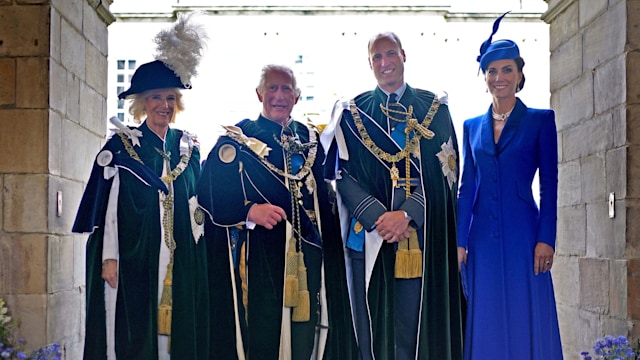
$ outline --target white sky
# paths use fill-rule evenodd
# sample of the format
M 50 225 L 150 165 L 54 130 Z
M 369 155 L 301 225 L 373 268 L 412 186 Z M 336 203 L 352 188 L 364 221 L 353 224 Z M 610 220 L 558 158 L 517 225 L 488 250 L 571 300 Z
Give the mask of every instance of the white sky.
M 205 16 L 200 19 L 206 25 L 210 38 L 207 51 L 199 68 L 199 76 L 192 81 L 194 89 L 183 91 L 187 109 L 179 115 L 177 126 L 196 133 L 201 143 L 202 158 L 206 156 L 221 130 L 220 124 L 233 124 L 245 118 L 256 119 L 261 109 L 255 90 L 262 66 L 269 63 L 290 65 L 296 71 L 303 98 L 294 109 L 294 117 L 300 119 L 305 112 L 318 113 L 314 120 L 320 123 L 327 123 L 333 103 L 342 96 L 351 98 L 364 91 L 373 89 L 376 83 L 367 61 L 367 42 L 373 34 L 384 31 L 394 31 L 399 35 L 406 53 L 405 81 L 412 86 L 433 91 L 447 90 L 451 112 L 460 140 L 462 136 L 461 124 L 464 120 L 486 111 L 490 102 L 482 75 L 478 76 L 476 57 L 480 44 L 490 35 L 492 20 L 481 22 L 446 22 L 442 16 L 394 16 L 382 15 L 295 16 L 291 15 L 245 16 Z M 519 95 L 529 107 L 549 107 L 549 63 L 548 26 L 543 22 L 517 22 L 503 21 L 494 39 L 509 38 L 517 42 L 525 61 L 526 86 Z M 116 59 L 136 59 L 139 65 L 152 60 L 155 48 L 153 38 L 160 29 L 168 27 L 168 23 L 116 23 L 109 26 L 109 82 L 108 117 L 115 115 L 116 103 L 115 65 Z M 541 12 L 547 8 L 543 0 L 494 0 L 492 4 L 532 3 Z M 459 0 L 454 7 L 472 9 L 477 0 Z M 114 13 L 122 10 L 129 1 L 116 0 L 112 6 Z M 152 2 L 157 5 L 153 9 L 163 9 L 161 0 L 136 0 L 136 4 Z M 444 1 L 405 1 L 398 4 L 418 4 L 440 3 Z M 312 103 L 303 100 L 308 95 L 314 95 Z M 362 0 L 348 3 L 375 3 Z M 303 64 L 294 64 L 301 55 Z M 282 0 L 276 3 L 300 2 Z

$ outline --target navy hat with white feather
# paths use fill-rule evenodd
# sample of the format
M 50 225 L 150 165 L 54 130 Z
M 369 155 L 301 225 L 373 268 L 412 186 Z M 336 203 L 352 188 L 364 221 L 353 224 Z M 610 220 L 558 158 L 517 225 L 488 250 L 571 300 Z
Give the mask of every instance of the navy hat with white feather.
M 118 95 L 121 100 L 130 96 L 154 89 L 172 88 L 191 89 L 190 79 L 197 74 L 196 69 L 203 54 L 205 42 L 208 38 L 204 26 L 192 22 L 192 18 L 196 12 L 186 15 L 181 14 L 174 25 L 169 30 L 164 30 L 157 34 L 154 40 L 156 44 L 156 60 L 142 65 L 137 69 L 132 77 L 130 88 Z

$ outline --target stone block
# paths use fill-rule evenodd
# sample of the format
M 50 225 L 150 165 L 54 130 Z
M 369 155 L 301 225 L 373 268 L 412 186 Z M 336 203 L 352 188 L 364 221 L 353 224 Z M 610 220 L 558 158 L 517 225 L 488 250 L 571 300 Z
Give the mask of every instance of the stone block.
M 62 128 L 62 144 L 74 143 L 74 147 L 64 146 L 60 149 L 61 158 L 65 159 L 61 164 L 62 174 L 74 174 L 69 176 L 77 177 L 75 180 L 84 182 L 88 180 L 92 165 L 95 157 L 104 143 L 104 137 L 96 134 L 85 129 L 70 121 L 63 121 Z
M 67 110 L 67 97 L 70 89 L 67 86 L 67 70 L 57 62 L 52 59 L 49 63 L 50 69 L 50 78 L 48 92 L 49 90 L 49 104 L 50 108 L 57 111 L 62 114 L 65 114 Z
M 10 232 L 33 233 L 43 233 L 47 231 L 47 176 L 34 174 L 13 174 L 4 176 L 4 230 Z
M 625 56 L 624 54 L 614 57 L 594 70 L 594 110 L 597 115 L 609 111 L 617 106 L 624 104 L 626 100 L 626 76 Z
M 107 25 L 102 18 L 101 18 L 93 7 L 90 6 L 85 0 L 83 10 L 84 16 L 83 27 L 83 33 L 91 44 L 96 47 L 101 54 L 106 57 L 108 50 L 108 36 Z
M 579 305 L 577 294 L 579 294 L 580 290 L 578 264 L 578 257 L 572 256 L 562 256 L 556 253 L 552 271 L 552 277 L 554 285 L 555 294 L 557 303 L 567 306 L 574 306 Z
M 558 210 L 558 219 L 556 251 L 556 255 L 577 256 L 584 256 L 586 253 L 586 211 L 584 203 L 580 205 L 560 207 Z
M 610 279 L 609 260 L 590 258 L 579 258 L 579 280 L 580 288 L 579 297 L 581 308 L 585 310 L 599 314 L 604 314 L 608 312 L 609 308 L 609 283 Z
M 82 80 L 84 80 L 86 68 L 85 64 L 86 44 L 86 40 L 78 30 L 69 24 L 67 17 L 61 20 L 61 55 L 62 65 L 70 72 L 78 76 Z
M 52 235 L 47 238 L 48 244 L 48 262 L 47 273 L 48 293 L 59 293 L 72 290 L 74 281 L 73 277 L 74 257 L 74 245 L 72 236 L 54 236 Z
M 582 62 L 583 66 L 582 70 L 586 72 L 592 71 L 602 64 L 616 57 L 623 55 L 625 51 L 625 43 L 627 38 L 626 31 L 627 21 L 624 1 L 610 8 L 602 15 L 586 26 L 583 35 L 583 57 Z M 585 2 L 589 4 L 591 0 Z
M 558 130 L 563 130 L 567 128 L 572 127 L 586 119 L 592 118 L 594 114 L 593 83 L 593 76 L 589 73 L 578 78 L 573 82 L 553 92 L 551 98 L 551 107 L 556 111 L 556 122 Z
M 558 164 L 558 176 L 559 180 L 558 187 L 558 207 L 573 206 L 580 204 L 582 200 L 581 188 L 580 183 L 581 183 L 580 164 L 579 160 L 575 160 L 564 163 Z
M 83 17 L 83 12 L 82 8 L 86 1 L 82 0 L 51 0 L 51 6 L 59 12 L 61 17 L 70 23 L 74 28 L 78 30 L 82 29 Z
M 41 173 L 46 171 L 47 167 L 47 144 L 48 140 L 47 129 L 47 118 L 48 112 L 44 110 L 0 109 L 0 125 L 3 129 L 0 132 L 0 153 L 4 155 L 0 157 L 0 173 Z
M 51 8 L 50 22 L 50 55 L 51 59 L 55 62 L 61 62 L 61 17 L 59 12 L 55 8 Z
M 106 99 L 92 88 L 81 82 L 80 85 L 80 110 L 82 118 L 79 122 L 85 127 L 96 134 L 106 134 Z
M 46 293 L 47 289 L 47 236 L 43 234 L 10 234 L 0 240 L 0 258 L 4 264 L 2 268 L 7 270 L 5 281 L 7 285 L 7 293 L 18 294 L 37 294 Z
M 604 201 L 587 204 L 586 208 L 587 216 L 587 220 L 586 257 L 610 259 L 619 259 L 623 258 L 625 251 L 625 241 L 624 236 L 614 236 L 614 219 L 608 218 L 608 204 Z
M 81 81 L 80 77 L 72 73 L 68 73 L 67 79 L 66 96 L 66 118 L 76 123 L 81 123 L 81 117 L 80 96 L 80 85 Z
M 579 28 L 578 3 L 574 1 L 571 5 L 567 6 L 565 10 L 550 24 L 550 29 L 549 33 L 550 37 L 550 49 L 552 52 L 559 46 L 578 34 Z
M 576 347 L 569 357 L 564 358 L 569 359 L 583 351 L 593 351 L 593 346 L 596 340 L 597 339 L 602 337 L 602 315 L 590 311 L 578 310 L 578 318 L 574 319 L 572 326 L 576 327 L 576 332 L 578 336 L 578 342 Z M 564 342 L 562 346 L 564 349 Z
M 640 258 L 629 259 L 627 266 L 628 296 L 632 301 L 628 301 L 628 314 L 630 318 L 635 319 L 640 319 L 640 301 L 636 301 L 640 296 Z
M 62 153 L 61 149 L 63 148 L 62 137 L 62 120 L 60 114 L 51 110 L 49 112 L 49 130 L 48 155 L 49 173 L 52 175 L 61 175 L 62 161 L 63 163 Z
M 627 244 L 626 255 L 628 259 L 633 259 L 640 258 L 640 222 L 636 220 L 640 218 L 640 200 L 636 199 L 627 199 L 625 202 L 625 215 L 627 220 L 625 222 L 625 235 L 627 238 Z
M 615 260 L 611 262 L 610 298 L 610 311 L 609 315 L 613 318 L 622 319 L 627 319 L 627 305 L 628 301 L 627 292 L 627 260 Z M 615 322 L 611 324 L 613 327 L 606 333 L 613 334 L 627 334 L 626 323 L 623 329 L 620 323 Z
M 626 1 L 627 9 L 627 48 L 630 53 L 635 50 L 640 49 L 640 26 L 637 25 L 640 24 L 640 1 Z
M 628 104 L 626 107 L 617 107 L 611 110 L 612 116 L 613 145 L 614 148 L 626 146 L 627 132 L 632 130 L 628 126 L 626 112 L 628 108 Z
M 571 357 L 567 357 L 566 352 L 573 354 L 580 353 L 575 351 L 577 347 L 580 329 L 575 325 L 576 321 L 579 317 L 577 308 L 572 306 L 568 306 L 558 303 L 557 306 L 558 320 L 563 350 L 565 353 L 564 359 L 571 359 Z M 571 296 L 575 297 L 575 294 Z
M 633 198 L 635 199 L 640 198 L 640 145 L 629 145 L 627 151 L 627 197 Z M 640 110 L 640 107 L 637 108 Z
M 86 84 L 91 87 L 104 98 L 106 98 L 108 86 L 107 80 L 108 66 L 106 55 L 102 53 L 90 43 L 86 46 L 87 53 L 86 54 Z
M 49 179 L 49 214 L 49 232 L 57 234 L 69 234 L 72 228 L 78 208 L 79 203 L 82 195 L 83 187 L 76 181 L 69 180 L 68 178 L 51 176 Z M 57 202 L 56 202 L 58 191 L 62 199 L 61 214 L 57 215 Z M 91 165 L 85 167 L 90 169 Z
M 0 13 L 0 39 L 2 39 L 2 46 L 0 46 L 0 57 L 11 56 L 38 56 L 47 57 L 49 53 L 49 10 L 47 6 L 9 6 L 4 8 Z
M 39 109 L 45 109 L 48 107 L 49 93 L 49 68 L 48 59 L 43 57 L 29 57 L 27 58 L 21 58 L 17 59 L 16 96 L 16 107 L 20 108 Z
M 586 26 L 593 22 L 595 18 L 603 14 L 607 10 L 608 0 L 578 0 L 579 6 L 579 25 L 581 28 Z
M 7 105 L 11 105 L 15 104 L 16 98 L 15 90 L 16 78 L 16 68 L 15 59 L 11 58 L 0 58 L 0 79 L 3 79 L 0 82 L 0 106 Z
M 627 147 L 621 147 L 612 149 L 606 152 L 605 158 L 606 176 L 606 193 L 608 194 L 614 192 L 617 200 L 626 198 L 627 192 Z
M 81 306 L 80 293 L 76 290 L 69 290 L 54 293 L 49 298 L 49 308 L 47 314 L 49 318 L 47 324 L 47 335 L 48 333 L 47 343 L 56 342 L 62 342 L 66 343 L 68 339 L 77 339 L 74 332 L 80 326 L 80 317 L 83 309 Z
M 636 105 L 640 104 L 640 76 L 637 75 L 640 73 L 640 50 L 626 52 L 626 62 L 625 66 L 626 72 L 626 99 L 627 103 Z M 640 30 L 638 30 L 638 35 L 640 38 Z M 638 5 L 638 11 L 640 11 L 640 5 Z M 635 27 L 640 29 L 640 25 Z
M 576 35 L 560 45 L 551 52 L 550 57 L 550 89 L 552 93 L 573 81 L 582 75 L 582 40 L 580 35 Z
M 26 294 L 10 295 L 6 296 L 7 301 L 13 313 L 15 318 L 19 319 L 21 324 L 15 336 L 26 339 L 28 348 L 37 348 L 46 344 L 47 314 L 47 294 L 43 292 L 35 294 Z
M 582 196 L 582 200 L 588 203 L 599 202 L 605 202 L 607 199 L 607 194 L 605 162 L 605 152 L 601 152 L 593 155 L 586 156 L 580 159 L 581 167 Z M 590 139 L 583 139 L 589 141 Z
M 610 112 L 592 119 L 582 121 L 575 126 L 563 131 L 563 151 L 565 160 L 572 160 L 596 154 L 600 154 L 611 148 L 613 143 L 613 137 L 611 132 L 612 122 Z M 599 174 L 604 180 L 604 172 Z M 583 176 L 585 175 L 583 170 Z

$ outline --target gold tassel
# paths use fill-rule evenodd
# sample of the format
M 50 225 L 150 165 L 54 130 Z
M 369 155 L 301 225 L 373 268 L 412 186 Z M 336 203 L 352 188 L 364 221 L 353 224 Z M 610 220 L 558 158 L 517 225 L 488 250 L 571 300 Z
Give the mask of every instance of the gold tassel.
M 172 264 L 171 260 L 167 266 L 167 272 L 163 284 L 163 289 L 160 303 L 158 307 L 158 334 L 163 335 L 171 335 L 172 305 Z
M 310 295 L 308 290 L 307 277 L 307 270 L 304 261 L 304 256 L 303 251 L 299 252 L 298 267 L 298 275 L 299 285 L 298 298 L 298 302 L 297 306 L 293 308 L 292 321 L 297 322 L 305 322 L 310 320 Z
M 416 230 L 412 228 L 410 230 L 410 237 L 399 242 L 396 254 L 395 275 L 396 278 L 407 279 L 422 277 L 422 253 L 420 249 Z
M 287 307 L 295 307 L 299 304 L 298 293 L 299 295 L 298 262 L 298 254 L 296 251 L 296 242 L 295 237 L 290 238 L 285 267 L 286 275 L 285 282 L 284 305 Z
M 240 252 L 240 257 L 239 270 L 241 281 L 242 297 L 242 301 L 245 311 L 245 321 L 248 321 L 248 283 L 246 261 L 246 242 L 242 244 Z

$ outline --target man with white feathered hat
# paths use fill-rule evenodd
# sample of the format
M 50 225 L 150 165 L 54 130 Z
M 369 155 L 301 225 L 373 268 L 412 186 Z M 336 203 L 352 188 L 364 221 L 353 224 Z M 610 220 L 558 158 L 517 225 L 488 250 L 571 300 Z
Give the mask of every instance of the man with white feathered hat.
M 159 33 L 155 40 L 158 46 L 157 60 L 141 65 L 133 75 L 130 88 L 118 97 L 131 100 L 130 112 L 140 125 L 136 127 L 127 127 L 112 118 L 112 123 L 118 127 L 97 156 L 73 228 L 73 232 L 90 233 L 86 249 L 87 308 L 84 359 L 203 359 L 209 356 L 208 333 L 208 296 L 206 250 L 204 241 L 200 241 L 203 231 L 203 218 L 195 196 L 195 183 L 200 174 L 200 155 L 194 135 L 169 127 L 183 107 L 181 89 L 191 88 L 189 82 L 201 57 L 206 36 L 202 26 L 192 23 L 192 15 L 180 17 L 171 29 Z

